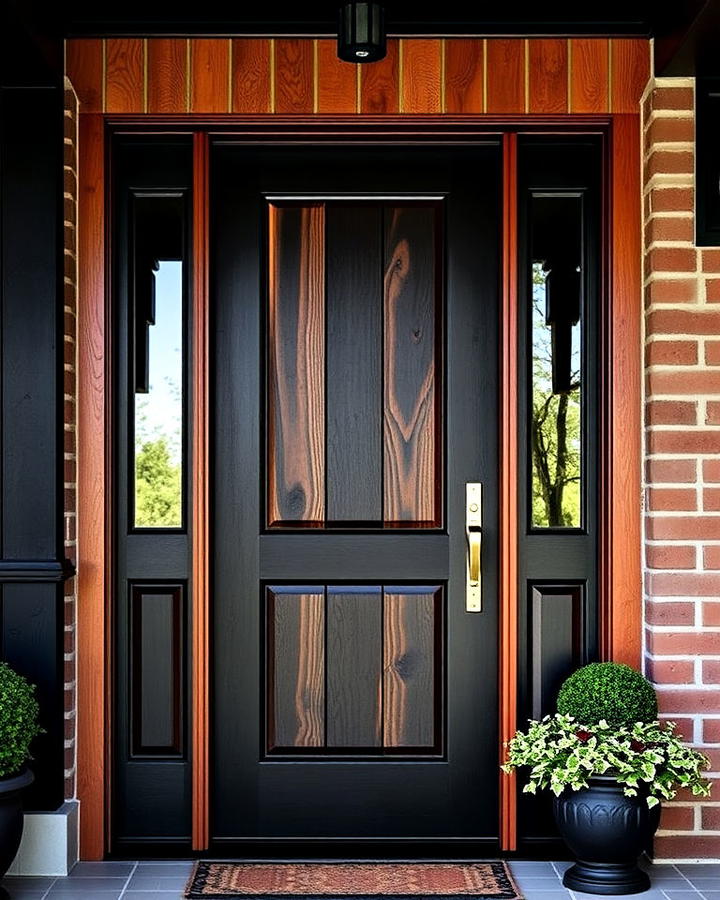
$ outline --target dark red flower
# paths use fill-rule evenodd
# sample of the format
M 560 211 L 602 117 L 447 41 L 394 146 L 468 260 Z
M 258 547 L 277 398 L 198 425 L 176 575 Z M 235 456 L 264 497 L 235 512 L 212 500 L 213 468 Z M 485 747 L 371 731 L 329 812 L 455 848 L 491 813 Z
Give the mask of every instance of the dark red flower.
M 643 752 L 646 748 L 645 744 L 637 740 L 633 739 L 630 743 L 630 749 L 635 752 Z
M 576 732 L 576 737 L 582 742 L 586 742 L 592 737 L 591 733 L 585 730 L 580 730 Z

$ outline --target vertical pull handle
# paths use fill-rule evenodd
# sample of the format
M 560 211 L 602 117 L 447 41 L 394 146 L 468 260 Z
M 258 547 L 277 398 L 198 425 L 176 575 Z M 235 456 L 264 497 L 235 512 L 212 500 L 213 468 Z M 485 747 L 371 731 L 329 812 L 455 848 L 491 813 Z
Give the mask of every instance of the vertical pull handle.
M 466 612 L 482 612 L 481 546 L 482 528 L 482 483 L 466 483 L 466 529 L 467 549 L 466 594 Z

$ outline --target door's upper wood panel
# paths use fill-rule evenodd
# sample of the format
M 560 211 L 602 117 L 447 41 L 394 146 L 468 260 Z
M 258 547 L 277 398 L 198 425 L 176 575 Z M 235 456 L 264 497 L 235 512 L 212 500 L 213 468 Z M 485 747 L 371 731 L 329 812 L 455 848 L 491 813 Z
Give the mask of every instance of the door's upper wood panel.
M 333 755 L 349 753 L 363 755 L 399 754 L 428 756 L 441 752 L 443 711 L 442 689 L 443 603 L 440 586 L 351 585 L 305 586 L 268 586 L 266 601 L 266 690 L 267 752 L 271 754 Z
M 441 319 L 440 204 L 427 201 L 403 201 L 403 206 L 370 201 L 314 203 L 271 202 L 268 211 L 267 496 L 267 527 L 301 527 L 436 528 L 442 524 Z
M 415 38 L 389 41 L 387 58 L 364 67 L 336 61 L 333 41 L 319 39 L 215 38 L 125 40 L 85 38 L 67 40 L 66 69 L 81 102 L 81 112 L 140 113 L 327 113 L 389 114 L 394 113 L 499 113 L 511 115 L 530 113 L 639 113 L 639 101 L 650 73 L 650 41 L 641 38 L 527 39 Z

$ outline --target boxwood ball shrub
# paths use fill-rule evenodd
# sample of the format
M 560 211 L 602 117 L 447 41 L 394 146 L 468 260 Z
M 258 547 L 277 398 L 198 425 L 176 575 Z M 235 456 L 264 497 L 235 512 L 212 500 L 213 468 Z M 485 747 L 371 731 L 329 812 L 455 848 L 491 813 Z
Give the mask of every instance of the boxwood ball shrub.
M 586 725 L 594 725 L 604 720 L 611 725 L 631 725 L 637 722 L 647 723 L 657 720 L 658 710 L 656 694 L 650 682 L 638 672 L 627 665 L 611 662 L 589 664 L 579 669 L 566 679 L 559 692 L 557 703 L 557 713 L 573 716 L 576 721 Z
M 39 707 L 35 695 L 35 686 L 29 683 L 26 678 L 16 672 L 4 662 L 0 662 L 0 777 L 4 778 L 18 773 L 27 761 L 31 742 L 41 731 L 38 722 Z

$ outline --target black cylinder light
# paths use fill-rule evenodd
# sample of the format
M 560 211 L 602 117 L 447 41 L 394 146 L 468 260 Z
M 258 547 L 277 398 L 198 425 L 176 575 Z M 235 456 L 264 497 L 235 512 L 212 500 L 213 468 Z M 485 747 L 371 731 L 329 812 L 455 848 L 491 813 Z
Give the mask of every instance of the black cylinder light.
M 339 12 L 338 43 L 338 58 L 353 63 L 364 63 L 373 62 L 384 58 L 386 54 L 386 40 L 384 22 L 384 10 L 381 4 L 368 2 L 347 2 L 342 5 Z

